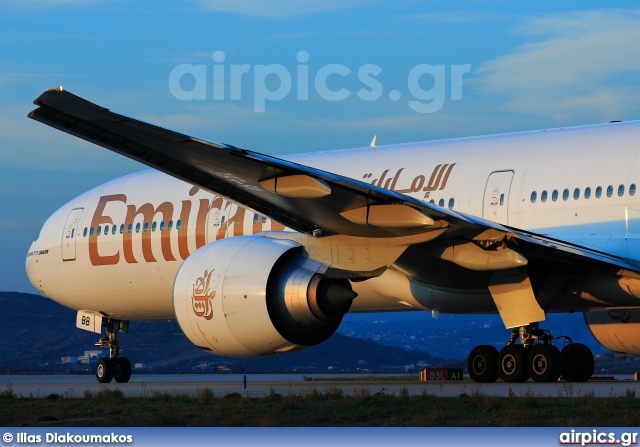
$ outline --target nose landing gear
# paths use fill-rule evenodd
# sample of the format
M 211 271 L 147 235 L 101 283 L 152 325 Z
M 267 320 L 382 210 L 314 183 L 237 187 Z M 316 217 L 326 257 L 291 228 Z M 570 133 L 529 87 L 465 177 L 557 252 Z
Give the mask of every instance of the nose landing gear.
M 96 342 L 96 346 L 109 349 L 110 357 L 104 357 L 99 360 L 96 369 L 96 377 L 99 383 L 110 383 L 114 378 L 117 383 L 125 383 L 129 381 L 131 376 L 131 362 L 125 357 L 119 357 L 118 331 L 126 332 L 128 328 L 128 322 L 119 320 L 112 320 L 110 319 L 103 323 L 107 331 L 107 335 Z
M 540 329 L 537 322 L 513 329 L 509 342 L 499 353 L 495 347 L 488 345 L 480 345 L 472 350 L 468 359 L 468 372 L 473 381 L 482 383 L 493 382 L 499 377 L 506 382 L 524 382 L 530 378 L 537 382 L 551 382 L 556 381 L 562 376 L 566 381 L 579 382 L 588 380 L 594 372 L 594 360 L 592 352 L 586 345 L 578 343 L 572 343 L 568 337 L 559 337 L 568 341 L 561 352 L 551 343 L 554 338 L 549 331 Z M 519 337 L 521 344 L 514 344 Z

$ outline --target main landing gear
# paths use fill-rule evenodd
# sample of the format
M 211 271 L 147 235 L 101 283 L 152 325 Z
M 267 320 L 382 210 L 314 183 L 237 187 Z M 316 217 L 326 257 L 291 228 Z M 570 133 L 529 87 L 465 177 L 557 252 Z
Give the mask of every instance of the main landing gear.
M 540 329 L 537 322 L 512 330 L 509 342 L 500 352 L 494 347 L 490 345 L 481 345 L 474 348 L 471 352 L 468 359 L 468 369 L 470 377 L 476 382 L 495 382 L 499 377 L 506 382 L 524 382 L 530 378 L 537 382 L 555 382 L 562 376 L 565 380 L 573 382 L 585 382 L 592 376 L 594 369 L 594 358 L 592 352 L 586 345 L 578 343 L 572 343 L 568 337 L 557 337 L 565 339 L 566 344 L 561 352 L 551 344 L 553 337 L 550 332 Z M 521 344 L 514 344 L 519 337 Z
M 131 362 L 125 357 L 119 357 L 118 332 L 122 330 L 126 332 L 128 328 L 128 322 L 119 320 L 112 320 L 110 319 L 103 323 L 107 331 L 107 335 L 99 340 L 95 345 L 104 348 L 108 348 L 110 353 L 110 357 L 102 357 L 98 362 L 96 369 L 96 377 L 99 383 L 110 383 L 114 378 L 117 383 L 125 383 L 129 381 L 131 376 Z

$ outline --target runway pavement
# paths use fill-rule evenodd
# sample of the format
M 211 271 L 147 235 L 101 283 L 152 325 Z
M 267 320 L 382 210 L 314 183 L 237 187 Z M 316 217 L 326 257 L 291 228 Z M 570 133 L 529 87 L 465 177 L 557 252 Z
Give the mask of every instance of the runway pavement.
M 0 376 L 0 392 L 10 388 L 18 396 L 46 397 L 53 393 L 68 397 L 83 397 L 86 390 L 95 393 L 103 389 L 119 389 L 128 397 L 148 397 L 159 393 L 173 395 L 195 395 L 199 390 L 209 387 L 217 397 L 236 392 L 240 393 L 244 396 L 261 397 L 269 395 L 272 391 L 282 395 L 310 393 L 314 389 L 321 393 L 331 388 L 340 388 L 346 395 L 365 390 L 372 394 L 381 393 L 400 395 L 405 389 L 410 395 L 420 395 L 424 394 L 442 397 L 453 397 L 480 392 L 488 395 L 507 396 L 511 395 L 522 396 L 530 395 L 548 397 L 578 397 L 588 395 L 599 397 L 623 396 L 632 391 L 640 396 L 640 382 L 631 380 L 598 381 L 583 383 L 570 383 L 564 382 L 544 383 L 528 382 L 516 384 L 497 382 L 489 384 L 478 384 L 469 380 L 431 382 L 364 380 L 355 379 L 330 381 L 320 380 L 307 381 L 303 375 L 264 375 L 248 374 L 246 388 L 243 375 L 134 375 L 129 383 L 121 384 L 113 382 L 109 384 L 99 384 L 93 376 L 63 376 L 49 375 L 27 376 Z

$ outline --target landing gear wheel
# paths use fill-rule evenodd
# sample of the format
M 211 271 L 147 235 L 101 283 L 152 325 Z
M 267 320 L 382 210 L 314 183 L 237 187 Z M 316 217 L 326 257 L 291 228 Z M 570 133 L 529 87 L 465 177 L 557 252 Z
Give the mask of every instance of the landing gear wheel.
M 594 358 L 592 352 L 586 345 L 579 343 L 572 343 L 564 347 L 561 353 L 563 363 L 562 376 L 566 381 L 573 382 L 585 382 L 593 375 L 594 367 Z
M 529 373 L 532 379 L 537 382 L 553 382 L 558 380 L 562 371 L 562 357 L 559 351 L 555 346 L 548 344 L 537 344 L 530 351 L 527 364 Z
M 481 345 L 475 347 L 470 353 L 467 364 L 469 374 L 472 380 L 476 382 L 483 383 L 495 382 L 499 376 L 497 367 L 498 353 L 497 349 L 490 345 Z
M 498 358 L 498 370 L 500 378 L 506 382 L 525 382 L 529 377 L 529 373 L 527 367 L 527 357 L 528 353 L 526 348 L 521 345 L 516 345 L 514 344 L 505 346 L 500 352 Z
M 109 383 L 112 381 L 114 374 L 114 363 L 112 359 L 107 357 L 102 357 L 98 362 L 96 369 L 96 377 L 99 383 Z
M 116 360 L 113 369 L 113 376 L 116 382 L 121 383 L 126 383 L 130 380 L 131 376 L 131 364 L 129 360 L 125 357 L 120 357 L 112 360 Z

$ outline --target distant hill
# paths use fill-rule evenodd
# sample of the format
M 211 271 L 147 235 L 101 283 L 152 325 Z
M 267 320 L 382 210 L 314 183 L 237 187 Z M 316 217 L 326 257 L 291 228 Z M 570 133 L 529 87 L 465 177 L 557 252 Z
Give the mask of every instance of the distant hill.
M 191 372 L 202 369 L 230 368 L 234 372 L 289 371 L 306 371 L 323 372 L 340 371 L 405 372 L 405 366 L 421 363 L 438 364 L 445 360 L 423 352 L 381 345 L 368 340 L 363 340 L 336 334 L 325 343 L 291 354 L 253 359 L 234 359 L 211 355 L 194 346 L 183 334 L 176 322 L 132 322 L 129 333 L 121 336 L 121 355 L 128 357 L 134 363 L 141 363 L 158 372 Z M 99 335 L 75 328 L 75 312 L 39 295 L 11 292 L 0 292 L 0 373 L 41 370 L 65 371 L 88 368 L 84 366 L 59 365 L 63 356 L 79 357 L 86 351 L 98 349 L 93 344 L 99 339 Z

